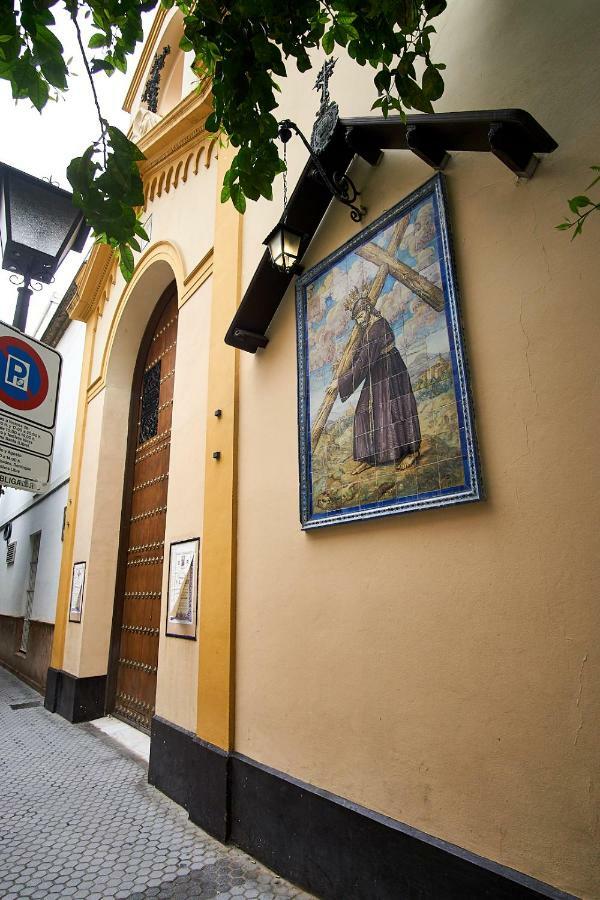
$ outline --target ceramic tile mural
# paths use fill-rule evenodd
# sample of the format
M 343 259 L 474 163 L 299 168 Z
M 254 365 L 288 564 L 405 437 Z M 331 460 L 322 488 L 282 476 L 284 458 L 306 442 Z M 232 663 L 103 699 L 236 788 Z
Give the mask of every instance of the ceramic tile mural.
M 436 176 L 297 280 L 301 522 L 305 528 L 480 499 L 481 491 L 466 370 L 457 306 L 457 292 L 450 245 L 442 175 Z

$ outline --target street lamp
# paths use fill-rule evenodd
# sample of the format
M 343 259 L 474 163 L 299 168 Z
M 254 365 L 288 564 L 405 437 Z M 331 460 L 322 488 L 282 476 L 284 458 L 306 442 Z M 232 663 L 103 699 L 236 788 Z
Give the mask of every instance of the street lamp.
M 359 193 L 352 181 L 347 174 L 329 176 L 321 163 L 319 158 L 298 126 L 292 120 L 282 120 L 278 127 L 278 136 L 284 146 L 284 161 L 287 165 L 286 148 L 295 131 L 310 154 L 312 166 L 332 195 L 342 203 L 350 208 L 353 221 L 360 222 L 367 212 L 362 205 L 356 203 Z M 284 212 L 283 218 L 268 235 L 262 243 L 268 247 L 272 264 L 279 270 L 285 273 L 297 273 L 302 271 L 298 262 L 305 235 L 286 223 L 287 205 L 287 186 L 286 169 L 283 173 Z
M 284 219 L 276 225 L 263 242 L 268 248 L 273 265 L 282 271 L 288 273 L 299 273 L 301 269 L 298 264 L 300 249 L 304 234 L 289 226 Z
M 0 162 L 0 246 L 3 268 L 23 278 L 23 283 L 19 288 L 13 326 L 24 332 L 31 293 L 31 280 L 49 284 L 62 261 L 70 250 L 82 251 L 89 232 L 82 213 L 73 206 L 71 192 Z

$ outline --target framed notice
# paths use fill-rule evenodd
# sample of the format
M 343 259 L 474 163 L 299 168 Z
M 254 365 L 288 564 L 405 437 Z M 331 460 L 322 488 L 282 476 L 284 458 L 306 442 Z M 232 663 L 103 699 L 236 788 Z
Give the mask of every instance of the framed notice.
M 198 581 L 199 537 L 189 540 L 172 543 L 170 549 L 168 592 L 166 627 L 166 635 L 196 640 Z
M 77 623 L 81 622 L 84 592 L 86 564 L 85 562 L 76 562 L 73 567 L 72 584 L 71 589 L 69 611 L 69 621 Z

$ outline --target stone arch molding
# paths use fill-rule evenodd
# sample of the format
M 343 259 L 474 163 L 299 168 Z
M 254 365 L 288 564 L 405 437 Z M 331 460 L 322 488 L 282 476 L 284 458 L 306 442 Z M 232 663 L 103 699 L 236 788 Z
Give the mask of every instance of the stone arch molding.
M 65 647 L 65 660 L 80 677 L 106 671 L 109 653 L 118 559 L 123 486 L 126 469 L 133 377 L 143 337 L 156 306 L 167 287 L 174 281 L 178 292 L 183 291 L 184 269 L 179 249 L 172 242 L 160 241 L 149 247 L 139 260 L 132 279 L 116 299 L 102 348 L 100 375 L 88 390 L 88 402 L 85 426 L 81 484 L 85 496 L 77 511 L 74 552 L 87 560 L 86 581 L 86 607 L 83 630 L 68 635 Z
M 184 295 L 185 275 L 184 264 L 179 250 L 173 242 L 163 240 L 151 245 L 143 254 L 137 264 L 131 281 L 127 284 L 118 300 L 103 350 L 99 376 L 88 387 L 88 402 L 106 387 L 107 383 L 126 384 L 132 371 L 132 362 L 147 322 L 162 292 L 171 281 L 175 280 L 179 299 Z

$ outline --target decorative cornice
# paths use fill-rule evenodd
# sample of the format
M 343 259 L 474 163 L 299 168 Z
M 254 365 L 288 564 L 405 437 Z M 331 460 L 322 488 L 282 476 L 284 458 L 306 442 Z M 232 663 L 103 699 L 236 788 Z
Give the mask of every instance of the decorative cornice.
M 199 89 L 186 97 L 139 140 L 139 146 L 146 157 L 140 166 L 144 187 L 145 204 L 177 187 L 180 182 L 186 182 L 191 172 L 197 174 L 202 160 L 205 167 L 209 166 L 219 139 L 217 134 L 205 131 L 204 124 L 212 109 L 211 79 L 205 78 Z
M 160 5 L 153 22 L 131 81 L 122 107 L 124 111 L 131 113 L 132 108 L 135 97 L 140 87 L 144 75 L 154 52 L 164 24 L 168 11 L 166 7 Z
M 111 288 L 116 278 L 117 260 L 111 248 L 105 244 L 96 244 L 92 249 L 88 259 L 80 269 L 75 278 L 76 290 L 75 295 L 67 308 L 67 313 L 71 319 L 87 322 L 95 309 L 101 314 Z
M 144 186 L 144 205 L 186 182 L 191 173 L 197 176 L 201 162 L 208 168 L 218 146 L 219 136 L 205 131 L 204 124 L 212 108 L 211 81 L 205 77 L 198 89 L 183 99 L 140 139 L 139 145 L 146 158 L 139 166 Z M 111 248 L 103 244 L 96 244 L 75 279 L 76 292 L 67 309 L 69 318 L 87 322 L 95 308 L 101 316 L 117 276 L 118 262 Z M 180 292 L 180 306 L 184 303 L 211 273 L 211 250 L 188 276 Z
M 185 278 L 183 283 L 184 289 L 178 301 L 178 306 L 180 309 L 202 284 L 212 275 L 213 267 L 213 248 L 210 249 L 203 258 Z

